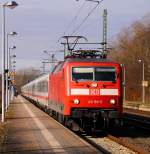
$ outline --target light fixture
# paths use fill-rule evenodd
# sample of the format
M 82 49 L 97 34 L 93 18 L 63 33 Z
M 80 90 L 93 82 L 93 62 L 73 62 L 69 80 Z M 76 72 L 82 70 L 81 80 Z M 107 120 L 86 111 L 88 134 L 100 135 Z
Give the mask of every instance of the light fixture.
M 115 99 L 111 99 L 110 102 L 110 104 L 115 105 L 116 104 L 116 100 Z
M 78 105 L 80 102 L 78 99 L 74 99 L 73 103 L 74 101 L 74 104 Z
M 8 1 L 10 2 L 6 2 L 3 6 L 7 7 L 11 9 L 13 9 L 17 6 L 19 5 L 14 1 Z

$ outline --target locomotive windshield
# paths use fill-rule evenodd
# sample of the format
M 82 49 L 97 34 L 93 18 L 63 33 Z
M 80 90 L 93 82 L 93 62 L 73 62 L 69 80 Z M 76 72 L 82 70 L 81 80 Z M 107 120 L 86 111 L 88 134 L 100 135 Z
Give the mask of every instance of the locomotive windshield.
M 111 67 L 97 67 L 99 68 L 95 68 L 95 81 L 110 81 L 115 82 L 116 80 L 116 72 L 115 68 Z
M 86 80 L 95 81 L 110 81 L 115 82 L 116 80 L 116 69 L 113 67 L 74 67 L 72 70 L 72 79 L 75 81 L 88 81 Z
M 93 80 L 93 68 L 89 68 L 79 67 L 81 68 L 77 67 L 79 68 L 75 67 L 77 68 L 73 68 L 72 76 L 73 80 Z

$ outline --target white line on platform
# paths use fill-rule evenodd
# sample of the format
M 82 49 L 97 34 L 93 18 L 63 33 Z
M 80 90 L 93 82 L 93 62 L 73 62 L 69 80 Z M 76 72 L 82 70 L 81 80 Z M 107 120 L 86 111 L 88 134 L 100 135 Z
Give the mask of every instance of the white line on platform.
M 40 120 L 39 118 L 33 118 L 34 121 L 38 127 L 40 129 L 43 136 L 51 146 L 53 149 L 52 149 L 55 154 L 56 151 L 56 153 L 60 152 L 61 153 L 67 153 L 55 138 L 48 130 L 45 126 Z M 21 97 L 19 97 L 20 100 L 23 104 L 27 111 L 31 117 L 36 117 L 36 116 L 32 111 L 27 105 L 26 103 L 25 105 L 23 98 Z

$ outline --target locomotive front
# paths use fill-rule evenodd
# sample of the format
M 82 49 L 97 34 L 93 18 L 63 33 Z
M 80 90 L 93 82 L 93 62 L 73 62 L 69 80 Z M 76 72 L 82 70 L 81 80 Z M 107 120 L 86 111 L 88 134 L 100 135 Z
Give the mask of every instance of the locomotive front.
M 71 120 L 76 124 L 77 124 L 84 129 L 99 129 L 103 128 L 105 129 L 114 124 L 119 123 L 121 118 L 122 110 L 122 100 L 121 69 L 120 64 L 106 61 L 92 61 L 90 62 L 85 60 L 83 61 L 69 62 L 66 68 L 67 80 L 66 79 L 67 89 L 67 102 L 65 110 L 67 112 L 71 115 Z

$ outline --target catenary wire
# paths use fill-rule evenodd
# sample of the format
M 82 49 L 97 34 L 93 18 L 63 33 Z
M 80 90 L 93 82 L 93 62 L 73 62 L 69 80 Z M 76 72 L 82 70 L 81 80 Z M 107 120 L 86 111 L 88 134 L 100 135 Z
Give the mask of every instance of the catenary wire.
M 63 34 L 64 36 L 75 21 L 76 21 L 80 13 L 85 5 L 86 1 L 84 1 L 84 2 L 80 8 L 79 9 L 75 16 L 68 25 L 65 30 Z
M 73 31 L 71 34 L 72 35 L 77 32 L 80 28 L 86 21 L 89 17 L 94 11 L 103 0 L 102 0 L 92 9 L 82 21 Z

